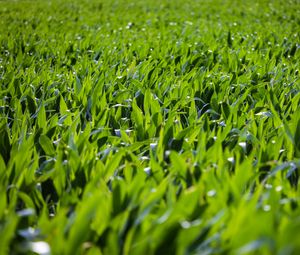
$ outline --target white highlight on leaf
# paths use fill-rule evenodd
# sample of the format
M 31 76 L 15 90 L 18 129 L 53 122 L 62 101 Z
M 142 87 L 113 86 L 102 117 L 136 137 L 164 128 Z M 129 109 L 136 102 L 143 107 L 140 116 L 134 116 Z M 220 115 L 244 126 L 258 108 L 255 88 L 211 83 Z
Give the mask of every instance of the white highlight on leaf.
M 41 255 L 48 255 L 52 254 L 49 252 L 51 251 L 50 248 L 49 244 L 45 242 L 41 241 L 37 242 L 32 242 L 31 245 L 31 249 L 32 251 Z

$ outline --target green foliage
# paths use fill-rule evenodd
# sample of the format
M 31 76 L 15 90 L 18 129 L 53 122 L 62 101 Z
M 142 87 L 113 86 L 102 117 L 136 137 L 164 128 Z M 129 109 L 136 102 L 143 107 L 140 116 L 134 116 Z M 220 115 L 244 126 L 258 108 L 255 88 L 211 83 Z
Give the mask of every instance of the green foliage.
M 30 1 L 0 1 L 0 250 L 0 254 L 179 254 L 300 254 L 300 191 L 299 186 L 300 154 L 300 85 L 299 81 L 300 55 L 300 1 L 242 1 L 150 0 L 78 1 L 46 0 Z

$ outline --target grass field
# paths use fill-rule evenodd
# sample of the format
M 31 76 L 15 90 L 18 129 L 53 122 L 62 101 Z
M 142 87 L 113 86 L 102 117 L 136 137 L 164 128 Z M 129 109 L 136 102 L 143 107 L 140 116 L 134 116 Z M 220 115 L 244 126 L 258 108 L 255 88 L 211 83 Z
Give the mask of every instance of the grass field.
M 300 1 L 159 0 L 124 0 L 26 1 L 0 1 L 0 254 L 100 254 L 107 255 L 272 254 L 289 255 L 300 254 L 300 190 L 298 186 L 300 163 Z

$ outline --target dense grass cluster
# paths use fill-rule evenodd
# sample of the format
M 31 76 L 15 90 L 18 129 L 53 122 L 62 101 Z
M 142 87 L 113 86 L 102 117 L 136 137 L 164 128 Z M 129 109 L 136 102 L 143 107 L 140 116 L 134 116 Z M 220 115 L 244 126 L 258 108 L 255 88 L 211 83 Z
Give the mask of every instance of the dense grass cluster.
M 0 254 L 109 254 L 140 255 L 163 254 L 300 254 L 300 191 L 298 182 L 300 165 L 300 5 L 299 1 L 263 1 L 137 0 L 19 1 L 0 1 Z

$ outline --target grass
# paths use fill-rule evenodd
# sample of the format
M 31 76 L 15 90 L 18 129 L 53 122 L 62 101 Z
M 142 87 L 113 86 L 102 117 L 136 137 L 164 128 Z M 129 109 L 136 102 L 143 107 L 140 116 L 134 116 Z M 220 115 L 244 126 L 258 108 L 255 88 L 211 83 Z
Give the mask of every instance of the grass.
M 300 1 L 201 1 L 167 0 L 61 1 L 19 1 L 0 1 L 0 248 L 0 254 L 154 254 L 300 254 L 300 190 L 298 186 L 300 163 L 300 86 L 299 80 L 300 56 Z

